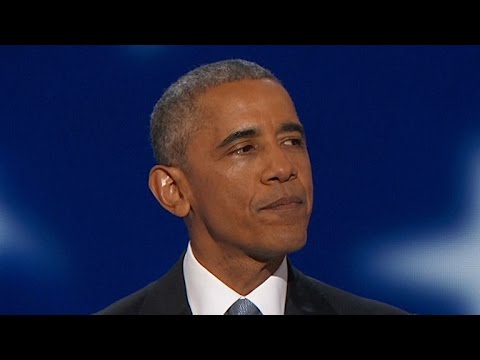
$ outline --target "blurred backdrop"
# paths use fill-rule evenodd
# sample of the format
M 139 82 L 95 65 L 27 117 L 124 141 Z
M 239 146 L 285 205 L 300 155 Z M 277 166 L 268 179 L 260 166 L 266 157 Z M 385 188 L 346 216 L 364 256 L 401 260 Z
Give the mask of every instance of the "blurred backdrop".
M 148 189 L 147 176 L 154 161 L 149 142 L 149 116 L 157 99 L 171 82 L 197 65 L 227 58 L 245 58 L 270 68 L 284 83 L 296 103 L 298 113 L 306 129 L 315 185 L 315 203 L 306 247 L 292 256 L 296 265 L 307 274 L 354 293 L 384 301 L 418 314 L 480 314 L 480 46 L 153 46 L 0 46 L 0 314 L 90 314 L 161 276 L 178 259 L 188 240 L 182 221 L 163 210 Z

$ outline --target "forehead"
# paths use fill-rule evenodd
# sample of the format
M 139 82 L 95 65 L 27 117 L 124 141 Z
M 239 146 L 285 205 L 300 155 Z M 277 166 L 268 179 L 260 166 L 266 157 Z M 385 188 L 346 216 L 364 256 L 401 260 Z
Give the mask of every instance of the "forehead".
M 223 84 L 210 89 L 199 97 L 198 103 L 204 118 L 202 128 L 206 129 L 213 130 L 220 135 L 236 129 L 243 126 L 270 127 L 275 128 L 286 122 L 299 122 L 293 102 L 288 93 L 281 85 L 274 81 L 267 79 L 259 80 L 244 80 Z

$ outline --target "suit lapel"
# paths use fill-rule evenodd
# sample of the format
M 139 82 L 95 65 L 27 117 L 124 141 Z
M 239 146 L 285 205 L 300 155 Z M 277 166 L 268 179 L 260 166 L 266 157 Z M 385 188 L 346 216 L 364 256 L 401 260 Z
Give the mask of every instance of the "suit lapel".
M 144 303 L 141 310 L 141 314 L 160 315 L 191 315 L 192 313 L 188 303 L 183 273 L 183 263 L 184 253 L 174 266 L 163 277 L 156 281 L 146 296 Z
M 141 314 L 160 315 L 191 315 L 192 313 L 188 303 L 184 279 L 183 268 L 183 263 L 184 253 L 173 267 L 162 277 L 154 283 L 146 295 L 145 300 L 140 312 Z M 288 273 L 287 292 L 285 312 L 286 315 L 332 315 L 336 313 L 317 284 L 310 278 L 294 267 L 288 259 Z
M 315 283 L 308 277 L 295 268 L 288 259 L 288 274 L 287 297 L 286 302 L 285 315 L 334 315 L 336 312 L 327 300 L 323 293 Z

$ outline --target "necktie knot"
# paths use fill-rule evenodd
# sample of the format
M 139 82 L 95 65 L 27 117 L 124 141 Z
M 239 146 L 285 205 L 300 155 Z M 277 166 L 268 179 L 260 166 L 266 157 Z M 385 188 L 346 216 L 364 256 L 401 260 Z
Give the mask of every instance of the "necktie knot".
M 257 308 L 257 306 L 249 300 L 245 298 L 240 298 L 242 299 L 238 299 L 226 312 L 225 315 L 262 315 L 261 311 Z

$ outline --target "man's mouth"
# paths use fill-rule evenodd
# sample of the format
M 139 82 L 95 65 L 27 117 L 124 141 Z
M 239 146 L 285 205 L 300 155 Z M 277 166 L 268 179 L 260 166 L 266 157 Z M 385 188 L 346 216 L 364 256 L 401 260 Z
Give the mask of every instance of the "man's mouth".
M 297 196 L 285 196 L 287 197 L 282 197 L 260 208 L 260 210 L 281 210 L 294 208 L 304 203 L 304 200 Z

